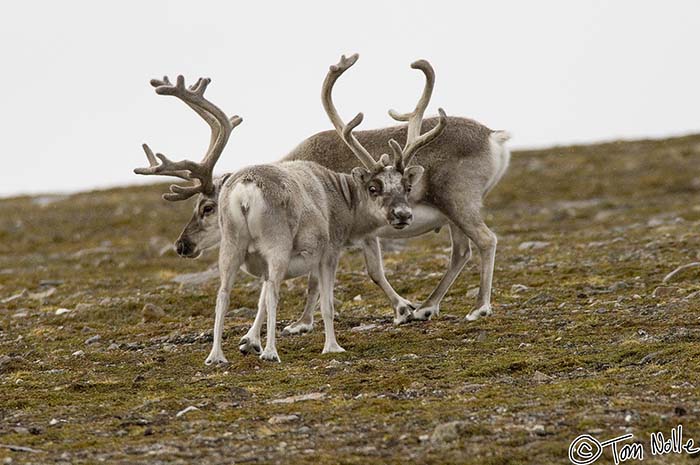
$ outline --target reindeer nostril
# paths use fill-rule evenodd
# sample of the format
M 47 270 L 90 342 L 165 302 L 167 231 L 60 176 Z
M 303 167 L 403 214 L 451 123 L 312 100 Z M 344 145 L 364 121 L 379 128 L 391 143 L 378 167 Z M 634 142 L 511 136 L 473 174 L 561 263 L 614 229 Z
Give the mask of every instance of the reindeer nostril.
M 186 256 L 190 254 L 192 252 L 193 248 L 193 244 L 189 241 L 180 239 L 176 241 L 176 252 L 181 256 Z
M 402 209 L 392 209 L 392 214 L 394 218 L 400 221 L 405 222 L 412 220 L 413 216 L 411 211 L 410 210 Z

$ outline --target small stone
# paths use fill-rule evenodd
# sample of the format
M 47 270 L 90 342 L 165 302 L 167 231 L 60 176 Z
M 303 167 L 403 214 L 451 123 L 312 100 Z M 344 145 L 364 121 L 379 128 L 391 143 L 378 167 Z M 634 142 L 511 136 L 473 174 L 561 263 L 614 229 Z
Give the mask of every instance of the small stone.
M 14 313 L 12 316 L 12 318 L 24 318 L 28 316 L 28 312 L 26 311 L 21 311 Z
M 293 422 L 299 420 L 300 416 L 293 414 L 289 415 L 275 415 L 271 417 L 268 421 L 268 423 L 273 425 L 286 423 Z
M 84 355 L 86 353 L 82 350 L 79 350 L 73 353 L 72 352 L 72 356 L 79 357 Z
M 108 351 L 118 350 L 120 346 L 116 343 L 111 343 L 107 348 Z
M 25 297 L 28 295 L 28 291 L 25 289 L 19 293 L 11 296 L 4 299 L 0 300 L 0 303 L 6 304 Z
M 313 392 L 307 394 L 292 396 L 280 399 L 275 399 L 268 402 L 268 403 L 273 404 L 283 404 L 294 403 L 302 401 L 317 400 L 321 400 L 327 397 L 325 393 L 319 392 Z
M 31 293 L 28 294 L 28 297 L 34 300 L 43 301 L 52 295 L 56 292 L 56 288 L 55 287 L 51 287 L 46 290 L 41 292 Z
M 530 431 L 539 436 L 543 436 L 547 435 L 547 433 L 544 425 L 540 424 L 536 424 L 538 425 L 534 425 L 531 429 L 532 430 Z
M 55 315 L 62 315 L 71 312 L 71 310 L 66 308 L 59 308 L 55 311 Z
M 548 375 L 537 370 L 534 372 L 532 380 L 540 383 L 549 381 L 553 379 L 552 377 Z
M 180 411 L 176 414 L 176 417 L 180 417 L 192 411 L 195 411 L 200 409 L 194 406 L 189 406 L 184 409 Z
M 85 340 L 85 344 L 88 345 L 96 344 L 97 343 L 101 340 L 101 336 L 99 335 L 95 335 Z
M 241 307 L 232 311 L 231 314 L 236 317 L 250 319 L 250 318 L 254 318 L 257 314 L 257 310 L 251 308 L 245 307 Z
M 478 296 L 480 287 L 476 287 L 471 289 L 470 289 L 466 292 L 465 297 L 470 299 L 475 298 Z
M 654 289 L 652 296 L 656 298 L 665 297 L 669 297 L 678 295 L 681 291 L 681 289 L 677 287 L 671 286 L 659 286 Z
M 362 301 L 362 296 L 359 294 L 355 296 L 352 300 L 356 302 Z
M 172 278 L 171 281 L 180 284 L 181 288 L 198 287 L 206 284 L 219 278 L 219 272 L 217 267 L 213 267 L 202 272 L 194 273 L 190 273 L 178 275 Z
M 165 316 L 165 311 L 161 308 L 155 305 L 150 303 L 146 303 L 142 310 L 143 321 L 146 322 L 156 321 L 159 320 Z
M 529 287 L 522 284 L 515 284 L 511 286 L 511 294 L 517 294 L 525 291 L 529 289 Z
M 80 303 L 76 305 L 75 310 L 77 312 L 82 312 L 89 311 L 95 308 L 95 304 L 84 303 Z
M 550 244 L 549 242 L 541 241 L 525 241 L 527 242 L 523 242 L 518 246 L 519 250 L 535 250 L 547 248 Z
M 49 423 L 50 426 L 54 426 L 60 423 L 61 422 L 57 419 L 54 418 L 50 420 Z
M 616 292 L 620 290 L 629 288 L 631 286 L 630 285 L 626 283 L 621 281 L 622 282 L 617 282 L 608 287 L 609 292 Z
M 363 332 L 371 330 L 376 328 L 379 326 L 376 324 L 364 324 L 366 325 L 361 325 L 350 328 L 351 333 L 352 332 Z

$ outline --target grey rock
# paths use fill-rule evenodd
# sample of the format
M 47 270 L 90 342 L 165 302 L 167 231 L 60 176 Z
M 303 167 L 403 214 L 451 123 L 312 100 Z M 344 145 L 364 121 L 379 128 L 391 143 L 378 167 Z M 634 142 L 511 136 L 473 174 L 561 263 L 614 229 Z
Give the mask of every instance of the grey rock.
M 511 286 L 511 294 L 517 294 L 525 291 L 529 289 L 529 287 L 522 284 L 515 284 Z
M 539 436 L 544 436 L 548 434 L 546 430 L 544 425 L 540 424 L 535 424 L 530 430 L 530 431 Z
M 219 272 L 217 267 L 214 267 L 202 272 L 194 273 L 181 274 L 174 277 L 170 280 L 179 284 L 183 288 L 201 286 L 219 278 Z
M 158 321 L 164 317 L 166 313 L 163 309 L 155 305 L 150 303 L 146 303 L 142 309 L 142 313 L 143 321 L 146 322 Z
M 101 336 L 99 334 L 91 337 L 86 340 L 85 339 L 85 344 L 88 345 L 92 345 L 97 343 L 101 340 Z
M 317 400 L 321 400 L 326 398 L 326 394 L 321 392 L 314 392 L 306 394 L 293 396 L 284 398 L 271 400 L 267 403 L 274 404 L 285 404 L 294 403 L 302 401 Z
M 554 379 L 550 376 L 537 370 L 536 370 L 534 374 L 533 375 L 533 381 L 540 383 L 546 382 L 551 380 Z
M 0 299 L 0 303 L 4 304 L 12 302 L 23 298 L 27 296 L 29 292 L 25 289 L 20 292 L 11 296 L 8 297 L 1 300 Z
M 527 241 L 521 243 L 518 248 L 520 250 L 537 250 L 547 248 L 550 244 L 550 242 L 540 241 Z
M 274 425 L 293 422 L 298 421 L 300 417 L 294 414 L 286 415 L 281 414 L 279 415 L 275 415 L 268 419 L 268 423 Z
M 249 319 L 255 317 L 257 313 L 257 310 L 251 308 L 245 307 L 241 307 L 232 311 L 231 314 L 236 317 L 245 318 Z
M 656 298 L 667 297 L 671 297 L 679 295 L 682 291 L 682 289 L 678 287 L 670 286 L 659 286 L 654 289 L 652 296 Z
M 350 328 L 351 333 L 352 332 L 362 332 L 369 331 L 378 327 L 378 325 L 376 324 L 364 324 L 366 325 L 361 325 Z

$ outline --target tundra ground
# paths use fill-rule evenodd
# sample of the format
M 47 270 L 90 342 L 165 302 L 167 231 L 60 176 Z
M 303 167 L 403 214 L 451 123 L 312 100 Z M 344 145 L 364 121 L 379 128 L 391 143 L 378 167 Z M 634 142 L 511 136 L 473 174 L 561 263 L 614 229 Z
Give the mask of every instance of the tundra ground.
M 565 464 L 570 441 L 584 432 L 603 440 L 631 432 L 645 447 L 645 463 L 698 463 L 688 454 L 651 457 L 649 433 L 684 425 L 684 437 L 700 440 L 700 268 L 687 268 L 663 284 L 663 277 L 679 266 L 700 260 L 700 135 L 665 140 L 622 142 L 514 153 L 510 171 L 486 201 L 486 221 L 498 235 L 493 317 L 469 323 L 462 318 L 473 308 L 479 261 L 477 253 L 445 298 L 438 319 L 395 327 L 387 299 L 366 275 L 359 250 L 346 253 L 337 276 L 337 334 L 346 354 L 321 355 L 323 336 L 320 321 L 311 334 L 278 339 L 281 365 L 237 353 L 237 342 L 251 323 L 260 285 L 242 275 L 233 291 L 224 347 L 231 365 L 207 368 L 203 362 L 210 348 L 217 279 L 186 287 L 170 280 L 177 275 L 204 271 L 217 260 L 215 252 L 192 262 L 165 251 L 189 216 L 189 206 L 161 201 L 164 185 L 126 188 L 60 197 L 0 199 L 0 459 L 7 463 L 302 463 Z M 446 268 L 450 245 L 445 231 L 420 237 L 384 254 L 389 279 L 400 294 L 417 302 L 425 299 Z M 303 308 L 306 280 L 296 278 L 283 286 L 278 330 L 295 319 Z M 609 449 L 597 463 L 613 463 Z M 142 311 L 144 304 L 154 304 L 159 310 Z

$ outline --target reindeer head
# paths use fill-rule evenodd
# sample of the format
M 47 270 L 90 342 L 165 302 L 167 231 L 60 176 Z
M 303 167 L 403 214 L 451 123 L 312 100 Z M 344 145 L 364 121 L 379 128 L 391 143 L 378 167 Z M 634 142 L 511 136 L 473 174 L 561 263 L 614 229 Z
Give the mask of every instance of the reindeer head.
M 177 253 L 183 257 L 196 258 L 206 249 L 217 246 L 220 240 L 220 233 L 218 221 L 218 195 L 223 179 L 213 177 L 213 170 L 234 128 L 243 121 L 239 116 L 227 117 L 223 111 L 204 97 L 204 93 L 211 80 L 207 78 L 201 78 L 192 86 L 186 88 L 183 76 L 178 76 L 174 86 L 167 78 L 150 80 L 157 94 L 175 96 L 184 102 L 206 121 L 211 128 L 210 145 L 201 162 L 186 160 L 174 162 L 161 153 L 154 154 L 146 143 L 142 146 L 149 162 L 150 167 L 134 169 L 135 173 L 145 175 L 159 175 L 175 177 L 192 182 L 188 186 L 171 185 L 169 193 L 164 194 L 163 198 L 169 201 L 180 201 L 198 195 L 193 215 L 176 242 Z
M 360 55 L 354 54 L 349 57 L 341 56 L 339 63 L 330 67 L 322 88 L 322 102 L 325 110 L 339 135 L 364 166 L 352 169 L 353 178 L 367 203 L 367 211 L 376 219 L 384 219 L 396 229 L 402 229 L 410 225 L 413 217 L 408 198 L 412 188 L 419 180 L 423 172 L 423 167 L 416 165 L 409 166 L 412 159 L 420 148 L 428 144 L 442 133 L 446 124 L 446 116 L 443 110 L 439 109 L 440 118 L 438 124 L 425 134 L 421 135 L 422 118 L 431 97 L 435 79 L 434 71 L 426 60 L 415 61 L 410 67 L 422 70 L 426 77 L 426 84 L 422 95 L 413 113 L 399 114 L 392 110 L 388 113 L 397 121 L 408 122 L 407 140 L 403 148 L 393 139 L 388 141 L 393 153 L 393 158 L 383 153 L 377 162 L 361 144 L 352 132 L 363 120 L 363 113 L 358 113 L 347 125 L 342 121 L 332 100 L 332 89 L 338 78 L 357 61 Z

